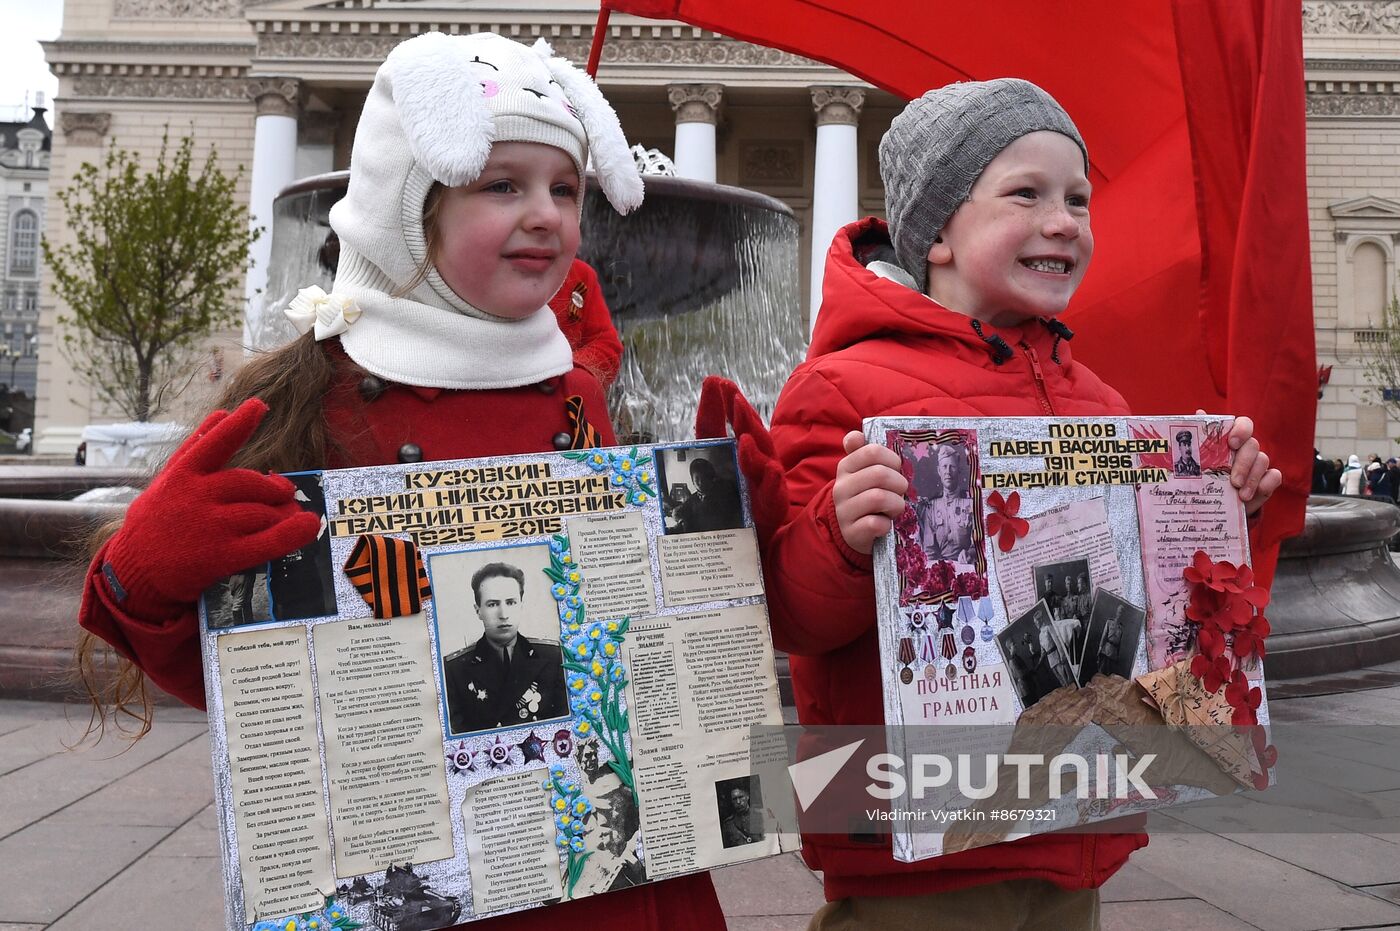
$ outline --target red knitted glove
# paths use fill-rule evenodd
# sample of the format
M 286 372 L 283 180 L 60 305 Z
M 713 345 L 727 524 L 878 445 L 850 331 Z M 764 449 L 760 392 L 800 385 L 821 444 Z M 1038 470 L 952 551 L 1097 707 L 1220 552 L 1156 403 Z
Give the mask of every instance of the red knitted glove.
M 770 434 L 760 416 L 733 381 L 710 375 L 704 381 L 698 407 L 695 430 L 696 439 L 724 438 L 730 426 L 737 441 L 739 465 L 749 485 L 752 512 L 760 541 L 766 543 L 786 521 L 790 498 L 782 467 Z
M 297 550 L 317 537 L 321 517 L 301 509 L 293 498 L 295 486 L 285 478 L 244 469 L 224 469 L 226 462 L 251 436 L 269 409 L 260 399 L 249 399 L 231 414 L 222 410 L 212 413 L 176 451 L 148 489 L 131 504 L 121 530 L 106 547 L 102 571 L 111 594 L 126 612 L 138 617 L 167 618 L 187 609 L 210 585 L 224 577 Z

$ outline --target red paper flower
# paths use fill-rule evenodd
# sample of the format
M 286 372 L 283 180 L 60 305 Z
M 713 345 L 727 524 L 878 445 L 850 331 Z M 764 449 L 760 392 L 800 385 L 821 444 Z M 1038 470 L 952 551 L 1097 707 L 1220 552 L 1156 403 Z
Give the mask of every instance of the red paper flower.
M 1266 655 L 1265 639 L 1271 631 L 1271 626 L 1264 615 L 1258 614 L 1251 619 L 1247 625 L 1235 631 L 1233 648 L 1236 656 L 1241 660 L 1255 654 L 1262 658 Z
M 950 562 L 943 559 L 927 566 L 923 588 L 930 593 L 940 593 L 949 591 L 952 587 L 955 577 L 954 565 Z
M 952 586 L 954 594 L 976 598 L 984 596 L 986 590 L 984 581 L 974 572 L 969 571 L 957 575 Z
M 1239 595 L 1256 609 L 1262 610 L 1268 605 L 1270 598 L 1267 590 L 1254 584 L 1254 575 L 1250 566 L 1242 565 L 1236 569 L 1233 577 L 1223 580 L 1224 590 Z
M 1202 627 L 1198 635 L 1198 643 L 1201 655 L 1212 661 L 1224 655 L 1225 641 L 1223 634 L 1217 629 L 1209 627 Z
M 1228 659 L 1223 656 L 1212 659 L 1208 658 L 1201 653 L 1191 660 L 1190 673 L 1200 679 L 1207 693 L 1214 694 L 1218 692 L 1222 685 L 1231 679 L 1231 665 Z
M 1213 562 L 1205 551 L 1197 550 L 1193 556 L 1192 564 L 1183 571 L 1183 578 L 1194 586 L 1203 585 L 1216 592 L 1225 592 L 1227 584 L 1233 581 L 1238 571 L 1235 566 L 1227 561 Z
M 1231 677 L 1230 683 L 1226 688 L 1226 700 L 1234 709 L 1232 723 L 1238 725 L 1253 725 L 1257 723 L 1256 711 L 1262 700 L 1262 693 L 1259 687 L 1251 688 L 1246 677 L 1242 671 L 1236 670 Z
M 986 520 L 987 532 L 998 538 L 998 545 L 1003 552 L 1010 552 L 1014 546 L 1016 539 L 1026 536 L 1029 530 L 1029 522 L 1017 516 L 1020 504 L 1019 492 L 1013 490 L 1008 497 L 1004 499 L 999 491 L 992 491 L 987 500 L 989 511 Z
M 1213 627 L 1223 632 L 1227 632 L 1248 623 L 1252 614 L 1250 606 L 1237 594 L 1215 590 L 1203 584 L 1192 587 L 1186 611 L 1187 618 L 1205 627 Z

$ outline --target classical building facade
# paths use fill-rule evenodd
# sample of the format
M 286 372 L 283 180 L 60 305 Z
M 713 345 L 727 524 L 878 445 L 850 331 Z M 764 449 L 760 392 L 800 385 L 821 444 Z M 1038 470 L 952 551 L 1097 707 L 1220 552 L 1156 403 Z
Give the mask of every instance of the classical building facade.
M 39 338 L 39 299 L 42 265 L 40 238 L 44 223 L 52 138 L 41 93 L 37 103 L 23 119 L 11 122 L 0 121 L 0 302 L 0 416 L 0 428 L 13 433 L 33 424 Z
M 224 164 L 246 166 L 242 190 L 255 216 L 266 217 L 274 195 L 296 178 L 346 166 L 361 103 L 377 66 L 395 43 L 422 31 L 493 31 L 527 42 L 540 36 L 577 63 L 586 59 L 597 13 L 597 0 L 556 0 L 548 3 L 454 0 L 66 0 L 62 35 L 45 47 L 60 85 L 52 179 L 59 187 L 110 141 L 148 153 L 158 147 L 162 130 L 193 134 L 201 151 L 215 145 Z M 835 229 L 849 219 L 884 208 L 874 152 L 900 101 L 835 69 L 786 52 L 741 43 L 692 27 L 614 15 L 598 76 L 631 141 L 671 154 L 681 175 L 754 189 L 786 201 L 800 221 L 804 315 L 818 286 L 820 258 Z M 1308 89 L 1310 190 L 1319 354 L 1334 369 L 1320 411 L 1319 435 L 1324 448 L 1340 452 L 1393 429 L 1364 394 L 1357 351 L 1374 327 L 1377 299 L 1393 293 L 1400 222 L 1400 3 L 1395 0 L 1303 0 Z M 69 452 L 82 425 L 105 417 L 54 353 L 40 363 L 40 451 Z M 271 245 L 266 236 L 257 246 L 247 294 L 261 288 Z M 59 311 L 51 292 L 44 292 L 40 333 L 48 345 Z M 63 239 L 63 218 L 51 207 L 46 226 L 50 238 Z

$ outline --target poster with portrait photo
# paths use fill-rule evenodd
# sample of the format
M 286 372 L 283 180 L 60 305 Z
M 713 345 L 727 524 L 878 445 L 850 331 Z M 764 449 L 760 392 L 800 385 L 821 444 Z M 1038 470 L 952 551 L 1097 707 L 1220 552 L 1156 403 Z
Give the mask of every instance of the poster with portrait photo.
M 272 616 L 279 621 L 298 620 L 336 615 L 337 610 L 325 500 L 321 472 L 304 472 L 285 475 L 295 486 L 294 499 L 303 509 L 320 517 L 320 527 L 317 537 L 301 549 L 269 563 L 268 574 Z
M 766 833 L 763 816 L 762 792 L 758 774 L 720 780 L 714 784 L 719 821 L 721 845 L 726 849 L 752 844 L 764 840 Z
M 1173 478 L 1202 478 L 1202 460 L 1200 442 L 1200 424 L 1171 424 L 1169 431 Z
M 656 448 L 654 453 L 663 519 L 663 530 L 666 535 L 740 529 L 745 526 L 734 444 Z
M 1029 708 L 1046 695 L 1065 685 L 1075 683 L 1075 679 L 1065 646 L 1060 640 L 1049 608 L 1042 600 L 995 635 L 995 639 L 1004 658 L 1011 682 L 1022 702 L 1023 708 Z
M 1145 611 L 1110 591 L 1101 589 L 1095 593 L 1087 629 L 1087 647 L 1080 664 L 1078 682 L 1082 686 L 1099 673 L 1130 679 L 1144 627 Z
M 1092 598 L 1092 577 L 1089 558 L 1078 558 L 1034 566 L 1032 570 L 1036 596 L 1046 604 L 1055 620 L 1057 634 L 1067 650 L 1071 665 L 1077 669 L 1086 642 L 1086 631 Z
M 885 442 L 904 459 L 904 472 L 910 479 L 905 513 L 895 525 L 896 556 L 902 584 L 901 605 L 939 603 L 964 595 L 976 598 L 987 593 L 987 576 L 979 469 L 975 430 L 943 431 L 889 431 Z
M 569 711 L 562 659 L 558 611 L 544 570 L 550 559 L 548 544 L 529 544 L 430 554 L 425 561 L 433 593 L 432 606 L 436 628 L 447 735 L 454 736 L 566 717 Z
M 209 629 L 224 629 L 271 620 L 267 563 L 233 575 L 211 585 L 203 594 L 206 623 Z

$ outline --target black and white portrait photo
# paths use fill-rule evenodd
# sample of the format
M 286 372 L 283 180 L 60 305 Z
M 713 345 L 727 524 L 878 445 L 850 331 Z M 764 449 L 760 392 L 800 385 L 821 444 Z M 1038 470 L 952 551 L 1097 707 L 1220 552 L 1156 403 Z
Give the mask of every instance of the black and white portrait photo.
M 458 735 L 564 717 L 568 714 L 557 606 L 543 570 L 549 563 L 549 546 L 537 544 L 429 555 L 427 567 L 432 588 L 449 734 Z
M 763 820 L 761 788 L 757 774 L 717 781 L 715 787 L 722 845 L 726 849 L 759 842 L 766 837 Z
M 316 538 L 301 549 L 269 563 L 269 582 L 272 614 L 278 621 L 322 617 L 337 614 L 337 609 L 325 501 L 320 471 L 286 475 L 296 488 L 294 499 L 303 509 L 320 516 L 320 529 Z
M 1086 629 L 1092 598 L 1091 576 L 1088 559 L 1074 559 L 1033 567 L 1036 595 L 1045 602 L 1056 622 L 1056 632 L 1067 650 L 1071 665 L 1077 668 L 1086 640 Z
M 1052 691 L 1076 681 L 1065 647 L 1056 633 L 1055 622 L 1043 599 L 996 635 L 996 640 L 1005 659 L 1012 683 L 1026 708 L 1030 707 Z
M 1201 477 L 1202 471 L 1200 463 L 1198 438 L 1199 427 L 1195 425 L 1173 425 L 1171 429 L 1171 445 L 1174 476 L 1180 478 Z
M 971 485 L 971 464 L 967 447 L 961 443 L 934 443 L 927 457 L 933 461 L 939 486 L 939 496 L 932 500 L 921 523 L 920 534 L 925 552 L 931 559 L 951 562 L 960 571 L 966 571 L 974 566 L 973 500 Z
M 1130 678 L 1144 627 L 1145 611 L 1123 599 L 1115 593 L 1101 589 L 1095 594 L 1087 629 L 1087 643 L 1080 665 L 1078 681 L 1082 687 L 1097 673 Z
M 745 526 L 733 444 L 722 445 L 658 448 L 655 453 L 665 534 L 676 534 L 738 529 Z
M 208 628 L 220 629 L 267 621 L 271 620 L 268 585 L 267 564 L 233 575 L 212 585 L 203 594 Z

